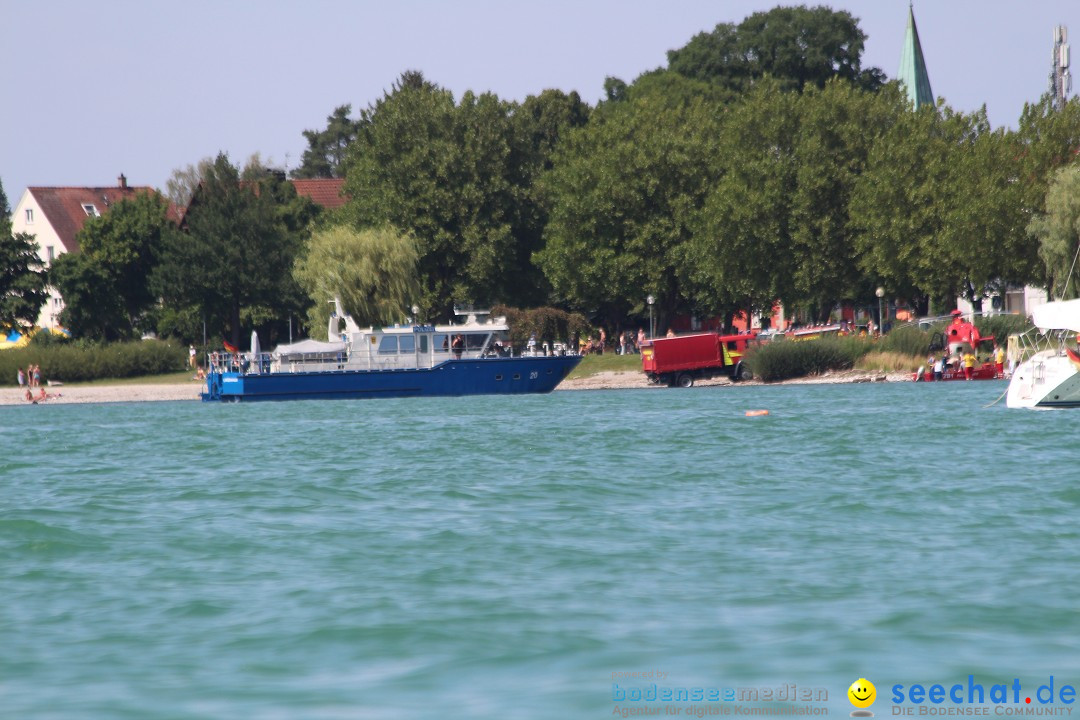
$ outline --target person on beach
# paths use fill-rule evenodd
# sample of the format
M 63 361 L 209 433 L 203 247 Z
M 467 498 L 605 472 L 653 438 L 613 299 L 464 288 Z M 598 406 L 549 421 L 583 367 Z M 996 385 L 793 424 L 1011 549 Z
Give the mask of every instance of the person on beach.
M 944 354 L 941 357 L 933 358 L 932 368 L 933 370 L 933 377 L 934 381 L 941 381 L 945 363 Z
M 196 350 L 194 345 L 189 345 L 189 363 L 190 367 L 194 370 L 196 367 Z
M 33 377 L 34 387 L 41 387 L 41 373 L 39 365 L 34 365 Z
M 20 390 L 21 391 L 25 385 L 26 381 L 26 376 L 22 367 L 19 367 L 17 373 L 17 379 Z

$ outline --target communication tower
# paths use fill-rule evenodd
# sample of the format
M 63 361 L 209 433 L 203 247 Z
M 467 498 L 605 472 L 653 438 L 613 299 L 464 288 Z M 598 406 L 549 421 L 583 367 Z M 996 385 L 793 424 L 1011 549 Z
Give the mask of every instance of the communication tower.
M 1070 52 L 1067 40 L 1067 28 L 1063 25 L 1054 27 L 1053 37 L 1052 71 L 1050 75 L 1050 89 L 1055 107 L 1059 110 L 1063 109 L 1068 96 L 1072 89 L 1072 82 L 1069 68 L 1070 62 Z

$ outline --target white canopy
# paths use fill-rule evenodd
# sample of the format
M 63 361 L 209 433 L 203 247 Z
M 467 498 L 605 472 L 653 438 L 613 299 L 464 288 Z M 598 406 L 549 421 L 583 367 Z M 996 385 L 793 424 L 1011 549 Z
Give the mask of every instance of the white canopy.
M 1064 329 L 1080 333 L 1080 299 L 1051 302 L 1032 308 L 1032 316 L 1035 326 L 1042 330 L 1055 329 Z
M 346 347 L 346 343 L 342 342 L 324 342 L 308 339 L 291 344 L 280 345 L 275 349 L 274 354 L 281 355 L 299 355 L 325 353 L 336 353 L 345 351 Z

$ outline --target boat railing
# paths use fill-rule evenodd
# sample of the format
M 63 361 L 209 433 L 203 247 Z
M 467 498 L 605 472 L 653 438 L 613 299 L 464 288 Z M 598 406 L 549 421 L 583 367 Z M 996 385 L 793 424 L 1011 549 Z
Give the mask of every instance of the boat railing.
M 213 352 L 208 356 L 208 366 L 211 372 L 221 373 L 232 372 L 248 375 L 253 374 L 266 374 L 280 372 L 297 372 L 324 371 L 343 368 L 347 358 L 346 352 L 330 354 L 324 353 L 294 354 L 281 356 L 270 353 L 243 353 Z

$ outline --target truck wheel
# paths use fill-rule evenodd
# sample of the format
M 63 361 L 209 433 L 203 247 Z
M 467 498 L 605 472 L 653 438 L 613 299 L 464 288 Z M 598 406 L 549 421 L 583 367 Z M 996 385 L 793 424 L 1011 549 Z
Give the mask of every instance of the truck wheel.
M 661 381 L 660 377 L 657 374 L 651 373 L 647 375 L 647 380 L 648 384 L 653 385 L 658 385 Z
M 753 373 L 747 366 L 740 364 L 737 373 L 738 379 L 741 381 L 748 381 L 753 379 Z
M 694 384 L 694 379 L 692 375 L 688 374 L 683 374 L 678 377 L 677 384 L 678 382 L 679 387 L 686 388 L 691 388 Z

